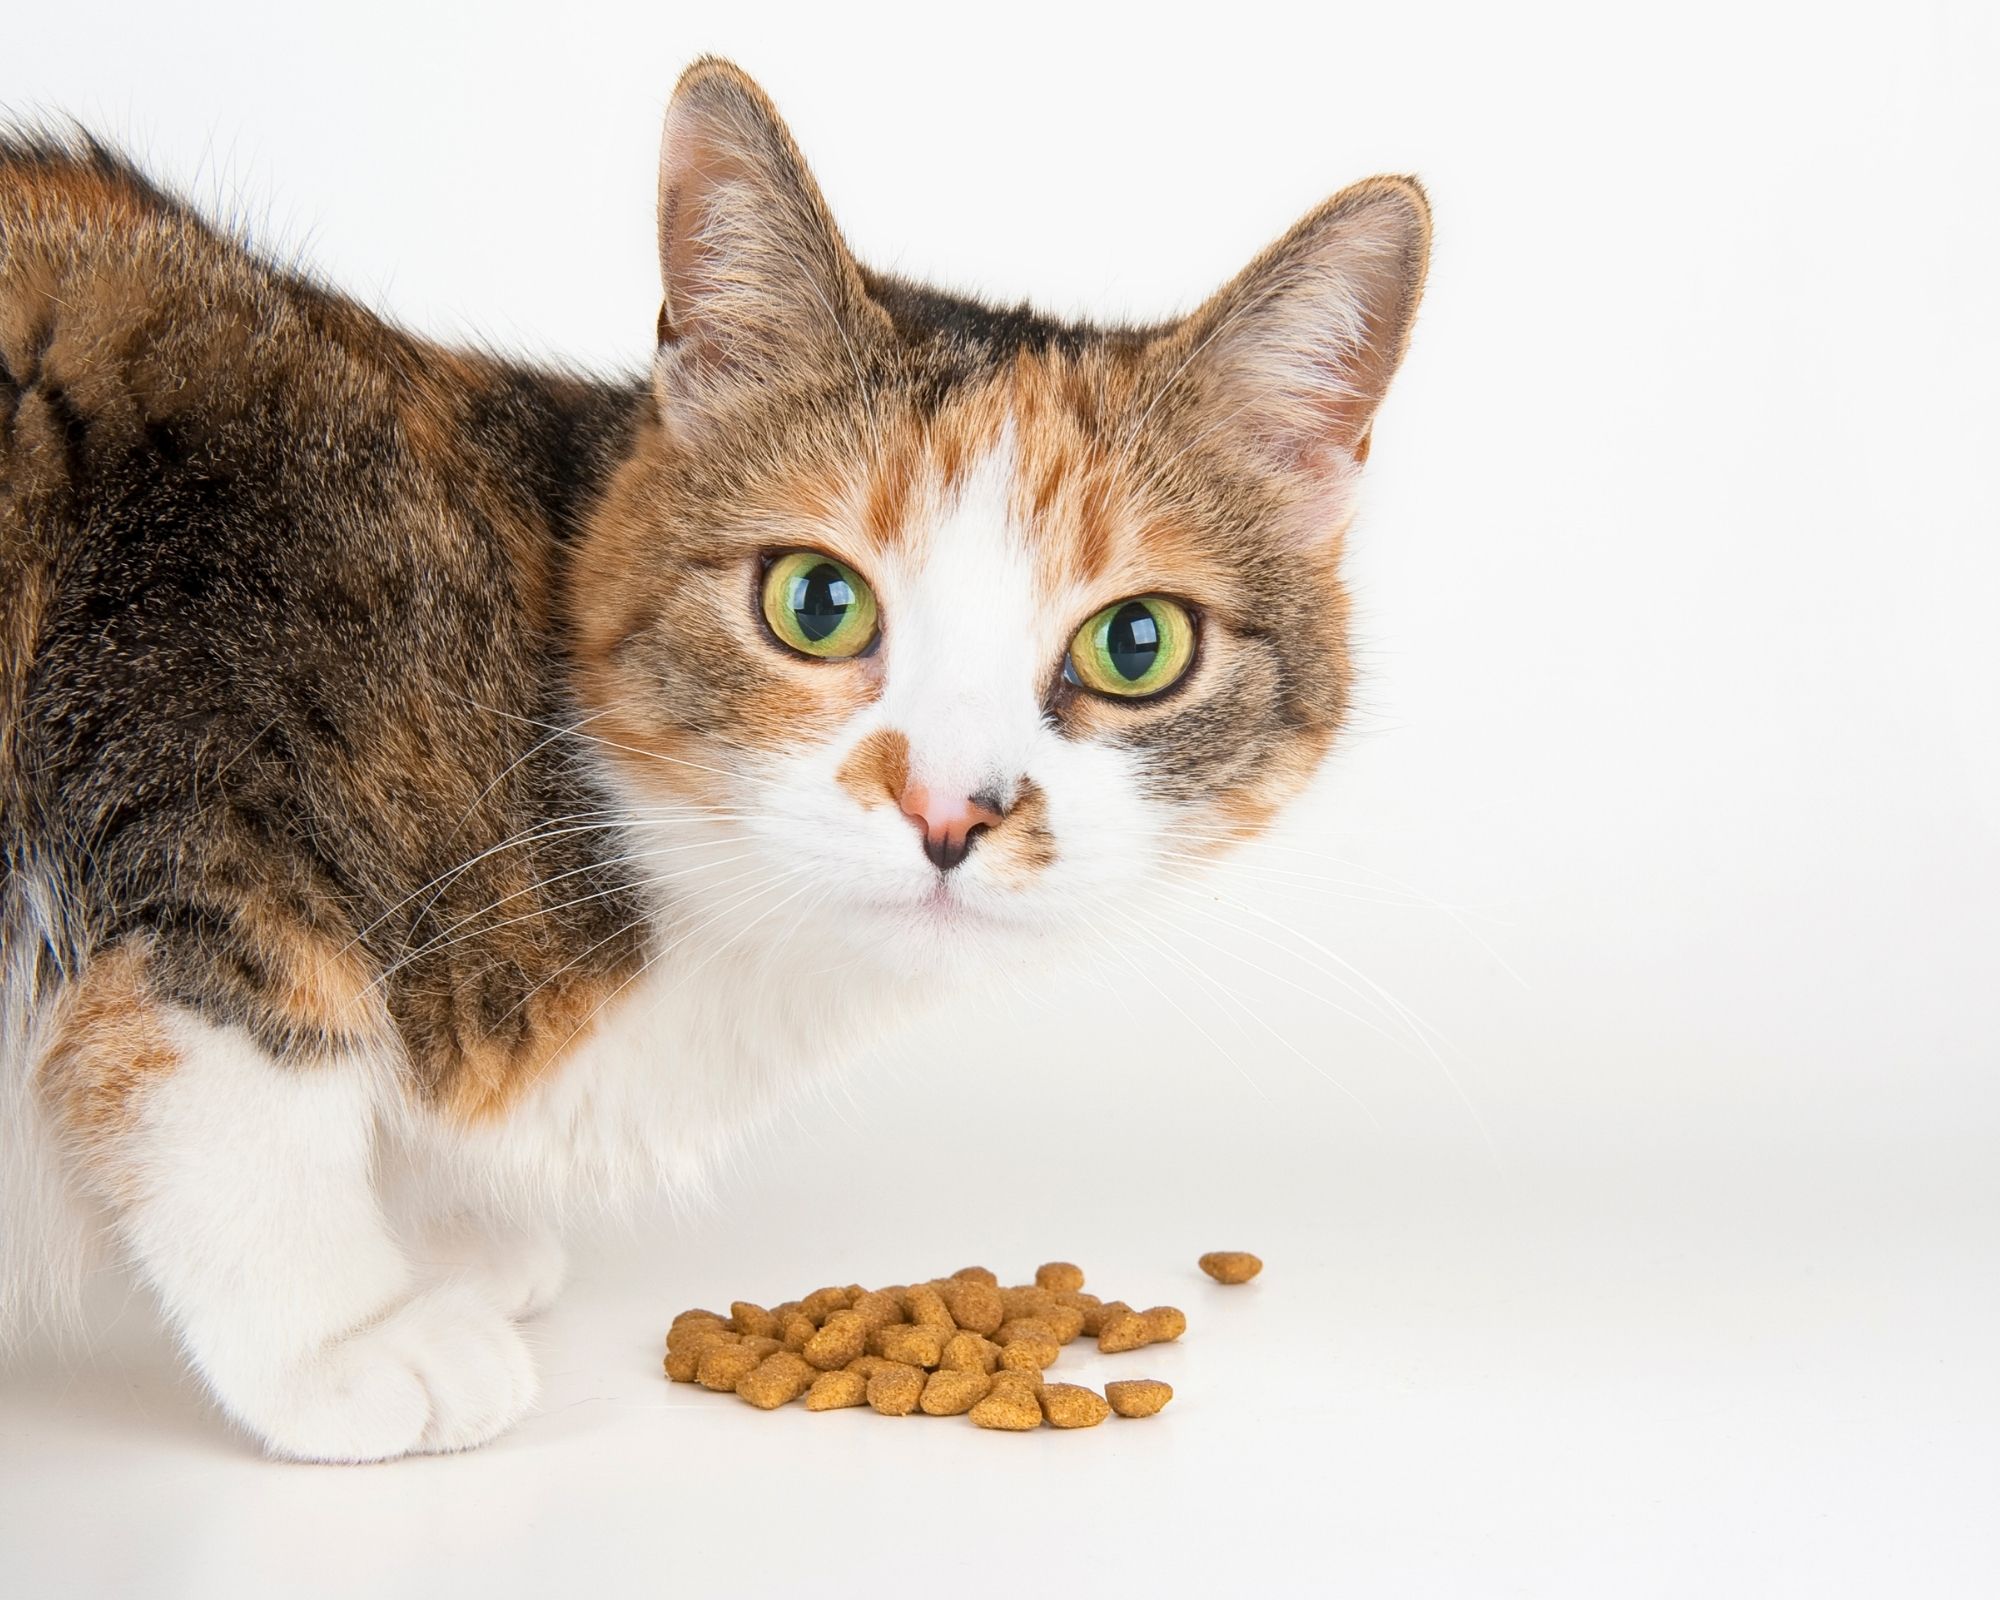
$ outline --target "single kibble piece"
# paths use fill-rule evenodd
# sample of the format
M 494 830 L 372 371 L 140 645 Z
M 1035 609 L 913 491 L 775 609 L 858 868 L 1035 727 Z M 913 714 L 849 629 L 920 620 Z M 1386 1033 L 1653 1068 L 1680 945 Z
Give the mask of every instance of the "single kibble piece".
M 867 1379 L 866 1398 L 868 1404 L 880 1414 L 894 1416 L 907 1415 L 917 1408 L 925 1387 L 925 1374 L 916 1367 L 894 1362 L 886 1362 Z
M 1162 1380 L 1138 1379 L 1110 1382 L 1105 1385 L 1104 1394 L 1110 1408 L 1122 1417 L 1141 1418 L 1155 1415 L 1173 1398 L 1173 1389 Z
M 969 1413 L 971 1420 L 981 1428 L 1011 1431 L 1027 1431 L 1040 1426 L 1043 1420 L 1041 1405 L 1032 1392 L 996 1386 L 994 1390 L 972 1407 Z
M 938 1286 L 938 1291 L 950 1315 L 958 1327 L 983 1335 L 991 1335 L 1005 1320 L 1005 1311 L 999 1291 L 995 1286 L 976 1281 L 946 1280 Z
M 869 1339 L 870 1351 L 888 1360 L 922 1368 L 934 1368 L 939 1364 L 948 1335 L 938 1327 L 897 1324 L 877 1330 Z
M 675 1315 L 670 1324 L 670 1328 L 679 1326 L 684 1323 L 699 1321 L 706 1321 L 721 1325 L 727 1322 L 727 1317 L 723 1314 L 700 1308 L 690 1308 Z
M 781 1331 L 779 1322 L 769 1310 L 755 1303 L 738 1301 L 731 1305 L 731 1324 L 736 1332 L 752 1337 L 776 1337 Z
M 859 1313 L 849 1310 L 836 1310 L 829 1315 L 823 1325 L 812 1334 L 801 1348 L 804 1359 L 819 1370 L 831 1370 L 845 1366 L 865 1351 L 869 1337 L 869 1328 Z
M 1044 1322 L 1050 1329 L 1060 1344 L 1067 1345 L 1076 1339 L 1082 1332 L 1085 1319 L 1083 1309 L 1065 1305 L 1056 1305 L 1047 1309 L 1038 1320 Z
M 735 1343 L 712 1345 L 700 1358 L 695 1379 L 704 1387 L 721 1392 L 733 1392 L 738 1383 L 779 1347 L 777 1341 L 763 1338 L 744 1338 Z
M 735 1391 L 740 1398 L 761 1409 L 772 1409 L 788 1404 L 806 1392 L 820 1373 L 795 1353 L 781 1349 L 767 1357 L 738 1383 Z
M 1110 1414 L 1111 1408 L 1105 1398 L 1087 1387 L 1071 1384 L 1044 1384 L 1039 1397 L 1043 1413 L 1050 1426 L 1065 1429 L 1097 1426 Z
M 999 1366 L 1000 1348 L 987 1338 L 970 1331 L 962 1331 L 948 1340 L 941 1354 L 938 1369 L 974 1371 L 990 1374 Z
M 929 1285 L 918 1285 L 907 1290 L 904 1299 L 906 1312 L 911 1322 L 918 1326 L 939 1328 L 948 1337 L 959 1328 L 939 1290 Z
M 1152 1342 L 1151 1324 L 1146 1317 L 1129 1310 L 1103 1321 L 1098 1338 L 1098 1347 L 1101 1353 L 1118 1353 L 1141 1348 Z
M 964 1414 L 987 1395 L 992 1386 L 992 1380 L 986 1373 L 975 1370 L 949 1370 L 941 1369 L 931 1374 L 924 1387 L 920 1404 L 926 1415 L 951 1416 Z
M 1186 1331 L 1187 1321 L 1184 1313 L 1177 1308 L 1169 1306 L 1159 1306 L 1150 1309 L 1142 1314 L 1147 1322 L 1151 1342 L 1170 1342 L 1179 1338 Z
M 1016 1337 L 1000 1350 L 1000 1364 L 1003 1369 L 1038 1372 L 1054 1364 L 1059 1357 L 1061 1347 L 1052 1335 L 1039 1333 L 1025 1333 Z
M 899 1297 L 884 1291 L 866 1291 L 854 1299 L 850 1308 L 856 1316 L 860 1317 L 869 1331 L 901 1321 L 905 1318 Z
M 1198 1264 L 1202 1271 L 1219 1283 L 1227 1285 L 1241 1284 L 1249 1281 L 1260 1273 L 1263 1267 L 1261 1259 L 1252 1253 L 1240 1251 L 1208 1252 L 1199 1258 Z
M 866 1375 L 851 1369 L 818 1373 L 807 1393 L 805 1403 L 807 1411 L 820 1411 L 859 1406 L 866 1403 L 868 1379 Z
M 1035 1274 L 1035 1286 L 1051 1292 L 1082 1290 L 1086 1278 L 1081 1268 L 1069 1262 L 1049 1262 L 1038 1267 Z
M 970 1266 L 959 1269 L 951 1274 L 953 1280 L 978 1283 L 989 1287 L 998 1288 L 998 1277 L 987 1268 L 976 1266 Z

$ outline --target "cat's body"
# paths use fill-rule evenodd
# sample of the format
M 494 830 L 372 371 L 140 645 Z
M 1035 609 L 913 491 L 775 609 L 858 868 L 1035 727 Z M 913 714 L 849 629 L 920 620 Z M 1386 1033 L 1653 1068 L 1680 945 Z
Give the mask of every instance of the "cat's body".
M 652 383 L 599 383 L 426 344 L 242 248 L 94 146 L 0 143 L 0 1109 L 6 1133 L 3 1311 L 44 1310 L 93 1233 L 120 1240 L 226 1409 L 279 1453 L 346 1460 L 479 1443 L 530 1402 L 533 1377 L 509 1318 L 544 1303 L 561 1275 L 550 1230 L 571 1210 L 701 1178 L 714 1156 L 807 1078 L 842 1063 L 945 981 L 1076 935 L 1124 884 L 1253 832 L 1311 773 L 1347 700 L 1338 542 L 1370 415 L 1402 349 L 1421 276 L 1425 223 L 1413 186 L 1380 181 L 1331 202 L 1194 319 L 1159 330 L 1101 332 L 978 307 L 855 266 L 768 104 L 729 67 L 691 71 L 670 113 L 661 192 L 666 301 Z M 1130 683 L 1075 661 L 1094 611 Z M 1178 678 L 1140 696 L 1182 630 Z

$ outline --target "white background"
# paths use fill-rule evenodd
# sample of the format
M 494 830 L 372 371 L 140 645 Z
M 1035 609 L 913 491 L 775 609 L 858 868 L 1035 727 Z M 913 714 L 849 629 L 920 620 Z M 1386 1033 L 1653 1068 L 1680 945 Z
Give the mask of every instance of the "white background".
M 1112 317 L 1187 308 L 1322 194 L 1378 169 L 1420 173 L 1438 210 L 1436 267 L 1411 357 L 1381 418 L 1354 562 L 1365 678 L 1361 724 L 1281 843 L 1254 853 L 1176 941 L 1194 964 L 1054 978 L 1025 1004 L 957 1011 L 755 1148 L 707 1207 L 591 1243 L 572 1294 L 538 1332 L 549 1392 L 538 1416 L 481 1455 L 357 1470 L 267 1466 L 217 1425 L 135 1304 L 82 1355 L 39 1354 L 0 1380 L 0 1589 L 12 1594 L 409 1593 L 1007 1593 L 1051 1583 L 1107 1594 L 1991 1594 L 2000 1490 L 2000 765 L 1996 33 L 1985 6 L 1419 7 L 888 7 L 148 4 L 17 7 L 0 48 L 0 103 L 79 115 L 178 185 L 418 328 L 624 368 L 646 359 L 655 307 L 651 204 L 657 120 L 675 74 L 703 49 L 731 53 L 778 99 L 864 259 L 998 297 Z M 658 1380 L 658 1336 L 675 1308 L 988 1264 L 1014 1275 L 1053 1255 L 1081 1260 L 1107 1291 L 1190 1311 L 1183 1346 L 1102 1364 L 1073 1346 L 1057 1376 L 1157 1372 L 1182 1392 L 1158 1421 L 1018 1438 L 863 1413 L 766 1415 Z M 1198 1251 L 1240 1245 L 1271 1262 L 1252 1289 L 1220 1291 L 1190 1270 Z

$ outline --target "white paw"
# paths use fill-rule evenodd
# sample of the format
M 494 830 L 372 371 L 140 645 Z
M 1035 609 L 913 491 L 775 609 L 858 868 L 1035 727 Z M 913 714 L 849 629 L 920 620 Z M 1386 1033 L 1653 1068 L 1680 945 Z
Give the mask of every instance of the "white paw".
M 567 1277 L 567 1254 L 558 1236 L 553 1231 L 512 1229 L 462 1219 L 435 1241 L 427 1256 L 429 1263 L 453 1279 L 474 1286 L 513 1318 L 529 1318 L 543 1311 L 557 1299 Z
M 510 1427 L 532 1404 L 538 1388 L 533 1364 L 518 1330 L 492 1300 L 471 1285 L 449 1284 L 418 1295 L 380 1321 L 336 1341 L 290 1369 L 247 1405 L 222 1396 L 231 1411 L 261 1436 L 272 1456 L 312 1461 L 353 1462 L 384 1460 L 409 1454 L 463 1450 L 485 1443 Z

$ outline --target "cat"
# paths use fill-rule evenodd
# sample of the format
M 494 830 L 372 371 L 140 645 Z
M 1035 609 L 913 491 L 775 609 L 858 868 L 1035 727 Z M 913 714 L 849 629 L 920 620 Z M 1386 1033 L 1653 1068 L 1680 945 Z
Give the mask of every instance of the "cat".
M 100 1244 L 130 1262 L 221 1411 L 275 1457 L 354 1462 L 478 1446 L 532 1406 L 536 1379 L 517 1324 L 557 1294 L 566 1221 L 661 1186 L 687 1188 L 757 1120 L 919 1008 L 995 970 L 1083 949 L 1134 885 L 1189 870 L 1263 830 L 1319 767 L 1341 728 L 1351 680 L 1339 559 L 1374 415 L 1406 346 L 1428 263 L 1429 207 L 1412 179 L 1372 178 L 1316 208 L 1193 314 L 1150 327 L 1093 327 L 954 297 L 859 265 L 769 99 L 735 66 L 710 57 L 680 79 L 664 123 L 658 204 L 663 297 L 649 374 L 605 381 L 425 342 L 220 231 L 85 135 L 12 134 L 0 142 L 0 1031 L 7 1320 L 54 1317 Z

